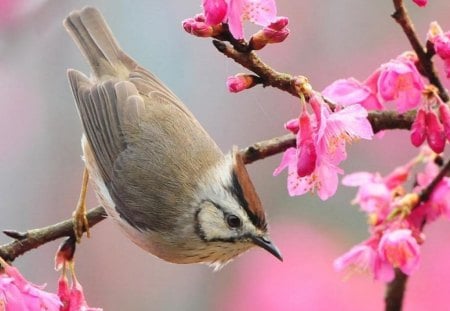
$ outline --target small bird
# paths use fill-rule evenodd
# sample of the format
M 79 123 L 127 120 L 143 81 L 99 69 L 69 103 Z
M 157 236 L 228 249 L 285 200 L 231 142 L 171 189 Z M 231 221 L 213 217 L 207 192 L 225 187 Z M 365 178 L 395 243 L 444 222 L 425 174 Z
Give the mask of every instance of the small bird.
M 268 237 L 266 215 L 245 167 L 242 156 L 236 148 L 224 155 L 213 140 L 180 99 L 152 74 L 140 66 L 135 61 L 122 51 L 100 12 L 92 7 L 86 7 L 81 10 L 72 12 L 64 21 L 65 27 L 91 66 L 94 75 L 90 78 L 78 71 L 69 68 L 68 77 L 83 127 L 82 146 L 85 165 L 85 170 L 79 204 L 74 214 L 76 235 L 80 239 L 84 229 L 88 229 L 85 216 L 85 197 L 88 180 L 92 182 L 98 198 L 107 212 L 134 243 L 154 255 L 168 262 L 184 264 L 191 263 L 206 263 L 218 269 L 237 256 L 255 245 L 261 247 L 282 261 L 280 252 Z

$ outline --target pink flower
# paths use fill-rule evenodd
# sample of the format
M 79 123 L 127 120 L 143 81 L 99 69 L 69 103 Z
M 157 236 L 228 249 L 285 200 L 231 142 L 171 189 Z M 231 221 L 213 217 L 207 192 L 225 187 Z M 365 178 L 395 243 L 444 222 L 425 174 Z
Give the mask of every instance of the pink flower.
M 401 269 L 405 274 L 409 275 L 418 267 L 420 260 L 420 248 L 410 229 L 398 229 L 384 234 L 381 239 L 378 247 L 378 251 L 380 254 L 380 258 L 390 263 L 393 267 Z
M 9 265 L 0 258 L 0 263 L 4 270 L 0 275 L 0 307 L 3 306 L 5 311 L 13 311 L 17 310 L 30 311 L 39 310 L 58 311 L 60 310 L 61 302 L 57 295 L 43 291 L 43 286 L 37 286 L 27 281 L 20 273 L 17 269 Z
M 372 273 L 374 271 L 376 255 L 376 252 L 373 248 L 366 244 L 358 244 L 353 247 L 346 253 L 338 258 L 334 260 L 333 265 L 336 271 L 341 271 L 349 269 L 359 271 Z
M 206 23 L 209 25 L 216 25 L 222 23 L 226 17 L 228 6 L 227 2 L 224 0 L 203 0 L 202 4 L 206 19 Z
M 236 39 L 243 39 L 243 22 L 247 20 L 261 26 L 267 26 L 275 20 L 276 16 L 276 5 L 275 0 L 203 0 L 203 7 L 207 24 L 213 26 L 225 21 L 228 22 L 230 31 Z
M 75 274 L 73 257 L 75 252 L 76 242 L 74 238 L 67 238 L 60 246 L 55 256 L 55 268 L 58 270 L 62 268 L 62 273 L 58 283 L 58 295 L 63 303 L 60 311 L 102 311 L 102 309 L 89 307 L 85 298 L 82 286 L 78 281 Z M 71 271 L 72 284 L 69 288 L 68 280 L 66 276 L 67 269 Z
M 238 75 L 228 77 L 226 82 L 228 90 L 233 93 L 236 93 L 252 87 L 256 84 L 252 75 L 240 74 L 236 74 Z
M 335 81 L 330 85 L 325 88 L 322 93 L 323 96 L 328 99 L 332 102 L 344 106 L 359 104 L 369 110 L 381 110 L 383 107 L 379 101 L 376 94 L 376 89 L 375 91 L 369 86 L 363 84 L 357 80 L 353 78 L 346 79 L 340 79 Z
M 399 188 L 402 184 L 406 182 L 416 161 L 414 159 L 405 165 L 395 168 L 393 172 L 384 177 L 377 173 L 359 172 L 347 175 L 343 178 L 342 183 L 347 186 L 359 187 L 356 197 L 353 201 L 353 203 L 359 204 L 362 211 L 368 213 L 371 218 L 371 224 L 376 225 L 385 220 L 392 211 L 394 198 L 394 191 Z
M 68 281 L 64 274 L 63 274 L 59 280 L 58 285 L 58 294 L 61 299 L 63 306 L 60 311 L 102 311 L 103 309 L 99 308 L 95 308 L 89 307 L 86 301 L 82 287 L 75 277 L 72 278 L 72 285 L 69 289 Z
M 297 148 L 290 148 L 285 151 L 281 162 L 273 175 L 278 175 L 283 169 L 288 168 L 288 190 L 290 195 L 301 195 L 307 192 L 317 190 L 318 195 L 322 200 L 326 200 L 336 192 L 338 183 L 338 175 L 343 171 L 337 166 L 346 158 L 345 143 L 360 138 L 371 139 L 373 132 L 370 124 L 367 119 L 367 111 L 359 105 L 351 105 L 335 112 L 331 111 L 321 97 L 314 93 L 309 102 L 314 112 L 313 120 L 304 110 L 299 119 L 289 121 L 285 127 L 297 134 Z
M 419 228 L 424 220 L 430 222 L 436 220 L 438 217 L 443 216 L 450 219 L 450 177 L 444 177 L 436 186 L 427 201 L 423 203 L 415 209 L 413 211 L 408 220 L 413 223 Z M 425 164 L 425 169 L 417 174 L 417 187 L 415 188 L 415 192 L 419 192 L 427 187 L 439 173 L 439 167 L 434 163 L 432 158 Z
M 414 0 L 412 1 L 418 5 L 418 6 L 423 7 L 427 5 L 428 0 Z
M 373 217 L 373 216 L 377 217 L 373 220 L 377 223 L 384 220 L 390 214 L 393 200 L 391 190 L 387 186 L 383 178 L 378 174 L 372 174 L 364 172 L 360 172 L 347 175 L 343 178 L 342 183 L 347 186 L 359 187 L 356 197 L 353 201 L 353 203 L 359 204 L 361 209 Z
M 336 271 L 340 272 L 344 270 L 348 271 L 363 272 L 371 273 L 376 280 L 387 282 L 391 281 L 394 277 L 394 270 L 390 264 L 380 258 L 377 248 L 378 240 L 374 239 L 369 239 L 351 248 L 348 252 L 336 259 L 333 264 Z
M 389 62 L 381 66 L 379 69 L 378 87 L 379 93 L 384 100 L 389 101 L 396 101 L 397 108 L 398 112 L 402 113 L 417 108 L 421 100 L 421 95 L 425 85 L 414 63 L 406 57 L 401 56 L 396 59 Z

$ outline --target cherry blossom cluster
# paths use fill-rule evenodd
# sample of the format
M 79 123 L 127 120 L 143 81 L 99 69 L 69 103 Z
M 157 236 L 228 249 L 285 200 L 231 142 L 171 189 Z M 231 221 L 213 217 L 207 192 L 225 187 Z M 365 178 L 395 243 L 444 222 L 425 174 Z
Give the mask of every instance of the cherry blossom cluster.
M 429 30 L 427 36 L 428 41 L 432 44 L 434 49 L 436 53 L 444 62 L 444 67 L 447 77 L 450 78 L 450 30 L 444 33 L 442 29 L 437 22 L 431 22 Z
M 45 286 L 38 286 L 31 283 L 14 267 L 10 265 L 0 257 L 0 311 L 34 311 L 38 310 L 55 311 L 100 311 L 103 309 L 89 307 L 86 301 L 82 287 L 75 276 L 72 259 L 74 252 L 73 242 L 69 238 L 61 247 L 56 254 L 55 265 L 58 270 L 62 268 L 63 272 L 58 282 L 57 294 L 47 292 L 43 290 Z M 66 275 L 66 270 L 68 267 L 72 273 L 72 284 L 70 287 Z
M 394 278 L 394 268 L 398 268 L 409 276 L 418 266 L 420 262 L 420 246 L 426 239 L 422 231 L 424 225 L 441 217 L 450 218 L 450 177 L 445 177 L 439 181 L 428 200 L 421 202 L 420 195 L 423 191 L 439 173 L 439 165 L 442 159 L 428 148 L 424 147 L 419 155 L 408 163 L 396 169 L 385 177 L 375 173 L 361 172 L 348 175 L 343 179 L 343 184 L 359 188 L 354 203 L 359 205 L 361 210 L 367 214 L 370 226 L 370 237 L 366 240 L 350 249 L 347 253 L 335 260 L 334 265 L 338 271 L 344 270 L 365 271 L 373 274 L 375 279 L 388 282 Z M 417 173 L 414 189 L 411 193 L 406 193 L 405 186 L 412 174 L 413 170 L 418 164 L 423 164 L 424 168 Z
M 204 11 L 192 18 L 188 18 L 181 23 L 186 32 L 199 37 L 213 37 L 222 40 L 235 40 L 242 44 L 246 44 L 247 51 L 263 49 L 267 44 L 283 42 L 289 34 L 288 21 L 288 17 L 277 16 L 277 10 L 275 0 L 203 0 L 202 5 Z M 227 86 L 230 92 L 239 92 L 252 87 L 261 82 L 256 76 L 241 74 L 227 78 Z M 251 36 L 247 45 L 244 40 L 243 22 L 248 21 L 264 27 Z M 231 35 L 231 38 L 226 36 Z

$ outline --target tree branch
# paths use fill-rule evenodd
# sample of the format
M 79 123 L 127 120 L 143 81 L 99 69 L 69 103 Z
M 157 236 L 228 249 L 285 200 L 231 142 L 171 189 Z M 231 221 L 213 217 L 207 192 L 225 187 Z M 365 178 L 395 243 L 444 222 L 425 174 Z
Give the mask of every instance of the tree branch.
M 296 90 L 294 83 L 294 76 L 285 73 L 281 73 L 274 70 L 260 59 L 255 52 L 240 52 L 238 51 L 230 45 L 218 40 L 213 40 L 213 43 L 217 50 L 249 70 L 253 72 L 261 78 L 263 86 L 271 86 L 287 92 L 294 96 L 299 97 L 298 90 Z
M 28 251 L 47 243 L 60 238 L 73 236 L 73 222 L 71 218 L 62 222 L 42 228 L 30 230 L 24 233 L 8 230 L 3 232 L 7 235 L 15 239 L 11 242 L 0 246 L 0 256 L 6 260 L 13 261 Z M 296 140 L 294 134 L 288 134 L 283 136 L 277 137 L 259 142 L 240 150 L 243 156 L 244 163 L 249 164 L 273 155 L 283 152 L 290 147 L 296 147 Z M 368 118 L 372 125 L 374 132 L 387 129 L 409 129 L 414 118 L 414 113 L 412 112 L 400 115 L 392 111 L 385 111 L 381 112 L 371 112 Z M 87 215 L 90 228 L 106 218 L 106 214 L 102 206 L 90 210 Z
M 385 311 L 397 311 L 402 310 L 403 299 L 406 287 L 406 283 L 408 279 L 408 276 L 398 269 L 395 269 L 395 278 L 389 284 L 388 282 L 385 298 Z
M 403 0 L 393 0 L 395 11 L 392 15 L 396 22 L 401 26 L 411 45 L 418 57 L 420 65 L 418 67 L 419 71 L 428 78 L 429 82 L 438 88 L 440 98 L 445 102 L 449 101 L 449 97 L 447 92 L 436 73 L 433 63 L 431 58 L 434 53 L 428 54 L 425 48 L 421 44 L 412 22 L 404 5 Z
M 16 239 L 9 243 L 5 244 L 0 247 L 0 257 L 11 262 L 28 251 L 47 243 L 63 237 L 69 237 L 74 236 L 73 222 L 72 218 L 43 228 L 29 230 L 24 233 L 20 233 L 12 231 L 8 231 L 5 233 L 9 236 L 15 235 Z M 88 211 L 87 216 L 89 227 L 92 227 L 107 217 L 103 207 L 99 206 Z

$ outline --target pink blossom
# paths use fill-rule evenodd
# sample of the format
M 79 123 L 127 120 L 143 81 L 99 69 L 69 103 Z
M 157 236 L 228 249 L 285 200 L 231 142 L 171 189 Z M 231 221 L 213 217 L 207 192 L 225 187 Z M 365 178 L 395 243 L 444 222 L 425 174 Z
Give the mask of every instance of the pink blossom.
M 366 244 L 358 244 L 351 248 L 348 252 L 334 260 L 333 265 L 336 271 L 341 271 L 349 269 L 359 271 L 373 273 L 375 266 L 376 252 L 373 248 Z
M 381 66 L 379 70 L 378 87 L 379 92 L 382 98 L 387 101 L 395 101 L 398 112 L 402 113 L 417 108 L 421 100 L 421 95 L 425 85 L 414 63 L 406 57 L 401 56 L 396 59 L 389 62 Z
M 444 61 L 444 70 L 446 74 L 446 77 L 449 78 L 450 78 L 450 58 L 446 59 Z
M 423 7 L 427 5 L 428 1 L 429 0 L 414 0 L 412 1 L 418 5 L 418 6 Z
M 282 160 L 279 166 L 275 170 L 273 174 L 277 176 L 283 169 L 288 168 L 288 173 L 287 186 L 289 195 L 293 196 L 300 195 L 317 190 L 318 196 L 324 201 L 336 193 L 338 181 L 337 174 L 341 174 L 342 170 L 329 162 L 323 161 L 316 163 L 316 168 L 312 174 L 304 177 L 299 177 L 297 171 L 297 162 L 298 160 L 296 148 L 289 148 L 284 152 Z
M 346 79 L 340 79 L 335 81 L 330 85 L 325 88 L 322 92 L 323 96 L 328 99 L 332 102 L 344 106 L 359 104 L 369 110 L 380 110 L 383 108 L 377 97 L 376 92 L 369 86 L 363 84 L 357 80 L 353 78 Z
M 63 306 L 60 311 L 102 311 L 103 309 L 99 308 L 95 308 L 89 307 L 86 301 L 82 287 L 75 277 L 72 278 L 72 285 L 69 289 L 68 281 L 64 274 L 63 274 L 59 280 L 58 285 L 58 294 L 61 299 Z
M 439 56 L 439 57 L 443 59 L 447 59 L 450 58 L 450 32 L 446 32 L 436 36 L 434 39 L 434 47 L 436 52 Z
M 409 219 L 412 222 L 418 226 L 425 220 L 429 222 L 436 220 L 439 216 L 444 216 L 450 219 L 450 177 L 444 177 L 435 187 L 428 200 L 415 209 L 413 211 Z M 418 192 L 426 188 L 434 179 L 439 174 L 440 169 L 431 159 L 425 164 L 425 169 L 417 174 L 417 186 L 414 191 Z
M 351 248 L 348 252 L 336 259 L 333 264 L 336 271 L 348 270 L 358 272 L 366 272 L 373 275 L 374 279 L 386 282 L 391 281 L 394 277 L 394 269 L 390 264 L 380 258 L 377 248 L 378 240 L 374 239 L 370 239 Z
M 43 286 L 35 285 L 27 281 L 20 273 L 17 269 L 9 265 L 0 258 L 0 263 L 4 270 L 0 275 L 0 306 L 4 306 L 6 311 L 13 311 L 17 310 L 30 311 L 39 310 L 58 311 L 62 305 L 60 300 L 57 295 L 43 291 Z
M 267 26 L 275 20 L 276 16 L 276 5 L 275 0 L 203 0 L 203 7 L 206 18 L 206 24 L 213 26 L 225 21 L 228 22 L 230 31 L 236 39 L 243 39 L 243 22 L 247 20 L 261 26 Z
M 237 75 L 228 77 L 226 82 L 228 90 L 231 92 L 236 93 L 252 87 L 255 85 L 253 77 L 250 75 L 243 74 L 239 74 Z
M 300 119 L 289 121 L 285 127 L 297 134 L 297 148 L 290 148 L 285 151 L 281 162 L 273 175 L 278 175 L 283 169 L 288 168 L 288 190 L 290 195 L 301 195 L 307 192 L 317 190 L 318 195 L 322 200 L 326 200 L 336 192 L 338 183 L 338 175 L 343 171 L 337 166 L 346 158 L 345 143 L 359 138 L 370 139 L 373 135 L 372 129 L 367 119 L 367 111 L 359 105 L 352 105 L 336 111 L 332 112 L 319 96 L 314 93 L 309 102 L 314 112 L 314 117 L 310 121 L 310 116 L 303 112 Z
M 222 23 L 226 17 L 228 6 L 227 2 L 224 0 L 203 0 L 203 10 L 205 14 L 206 22 L 209 25 L 216 25 Z
M 359 187 L 356 197 L 353 201 L 353 203 L 359 204 L 362 211 L 364 211 L 370 215 L 372 219 L 372 225 L 376 225 L 385 220 L 392 211 L 394 201 L 394 191 L 404 183 L 406 182 L 416 161 L 414 160 L 405 165 L 395 168 L 393 172 L 384 177 L 377 173 L 359 172 L 347 175 L 343 178 L 342 183 L 347 186 Z
M 411 127 L 411 132 L 410 136 L 411 142 L 414 146 L 419 147 L 425 140 L 427 136 L 426 125 L 426 113 L 424 109 L 419 109 L 417 112 L 416 117 Z
M 435 112 L 431 110 L 426 113 L 427 140 L 428 144 L 433 151 L 437 153 L 442 153 L 445 147 L 445 139 L 444 128 Z
M 378 248 L 380 258 L 390 263 L 393 267 L 401 269 L 405 274 L 409 275 L 418 267 L 420 260 L 420 248 L 410 229 L 398 229 L 393 231 L 385 233 L 384 234 L 381 239 Z
M 347 186 L 355 186 L 359 187 L 356 197 L 353 201 L 353 203 L 359 204 L 361 209 L 370 215 L 376 216 L 375 221 L 379 222 L 385 219 L 390 214 L 393 200 L 391 191 L 386 184 L 382 177 L 378 173 L 372 174 L 363 172 L 347 175 L 343 178 L 342 183 Z

